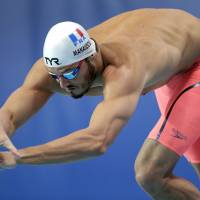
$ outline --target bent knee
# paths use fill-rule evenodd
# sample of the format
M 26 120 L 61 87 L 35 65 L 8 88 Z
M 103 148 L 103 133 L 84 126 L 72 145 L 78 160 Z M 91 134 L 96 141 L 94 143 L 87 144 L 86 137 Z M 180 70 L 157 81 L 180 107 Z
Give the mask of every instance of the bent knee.
M 146 191 L 150 191 L 155 192 L 155 191 L 160 189 L 164 186 L 165 178 L 172 174 L 172 171 L 175 165 L 179 158 L 179 156 L 175 153 L 165 147 L 161 144 L 154 141 L 148 140 L 146 140 L 136 159 L 134 167 L 135 169 L 135 176 L 136 180 L 140 186 L 144 188 Z
M 166 171 L 163 171 L 163 166 L 160 165 L 152 160 L 147 160 L 149 161 L 144 162 L 144 160 L 140 160 L 140 158 L 137 158 L 134 166 L 135 178 L 138 184 L 146 191 L 150 193 L 157 194 L 155 193 L 159 192 L 164 185 L 165 177 L 167 176 Z M 170 172 L 169 174 L 171 174 Z
M 137 171 L 135 168 L 135 178 L 137 182 L 144 190 L 152 193 L 156 193 L 164 184 L 164 180 L 162 175 L 159 171 L 158 169 L 150 167 L 151 166 L 147 166 L 145 167 L 137 168 Z

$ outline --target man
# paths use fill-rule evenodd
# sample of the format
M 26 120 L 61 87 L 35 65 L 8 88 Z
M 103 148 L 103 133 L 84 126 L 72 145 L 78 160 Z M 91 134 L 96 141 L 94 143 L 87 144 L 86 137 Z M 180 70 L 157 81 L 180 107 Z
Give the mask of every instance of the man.
M 182 155 L 186 156 L 200 177 L 200 132 L 198 127 L 200 114 L 197 108 L 200 101 L 200 63 L 198 59 L 200 55 L 200 23 L 197 18 L 181 10 L 165 9 L 143 9 L 127 12 L 112 18 L 86 32 L 80 25 L 72 22 L 64 22 L 53 26 L 47 35 L 44 45 L 44 56 L 33 65 L 22 86 L 11 95 L 1 109 L 0 116 L 0 130 L 1 144 L 10 150 L 2 153 L 0 163 L 2 169 L 20 164 L 37 164 L 63 162 L 71 162 L 104 154 L 109 147 L 133 114 L 140 96 L 150 91 L 155 90 L 161 112 L 161 117 L 146 140 L 136 160 L 135 167 L 136 179 L 143 189 L 155 200 L 195 200 L 200 199 L 200 192 L 193 184 L 172 174 L 174 167 Z M 104 95 L 104 100 L 98 104 L 93 113 L 88 127 L 61 138 L 42 145 L 17 150 L 9 139 L 15 131 L 21 125 L 40 109 L 55 92 L 66 94 L 78 99 L 84 95 Z

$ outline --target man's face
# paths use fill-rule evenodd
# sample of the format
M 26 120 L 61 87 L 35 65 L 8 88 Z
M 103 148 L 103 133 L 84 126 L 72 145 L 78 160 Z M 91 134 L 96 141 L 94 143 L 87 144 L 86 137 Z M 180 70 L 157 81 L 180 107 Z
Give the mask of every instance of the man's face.
M 60 68 L 52 70 L 53 69 L 48 68 L 49 73 L 52 74 L 53 74 L 53 76 L 60 85 L 60 87 L 66 91 L 68 93 L 70 93 L 73 98 L 80 98 L 85 94 L 87 93 L 91 86 L 95 77 L 95 68 L 89 60 L 88 59 L 74 64 L 73 65 Z M 76 74 L 74 78 L 70 80 L 65 77 L 66 72 L 68 75 L 72 74 L 72 75 Z M 69 76 L 69 77 L 70 78 L 72 76 Z M 74 70 L 74 74 L 73 72 Z

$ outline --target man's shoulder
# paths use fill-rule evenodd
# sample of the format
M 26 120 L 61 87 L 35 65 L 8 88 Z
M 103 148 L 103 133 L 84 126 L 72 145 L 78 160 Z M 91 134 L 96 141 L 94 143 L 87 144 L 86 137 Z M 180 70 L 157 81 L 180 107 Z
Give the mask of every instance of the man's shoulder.
M 105 96 L 107 92 L 108 93 L 112 92 L 117 91 L 116 93 L 120 96 L 127 95 L 131 94 L 137 91 L 142 91 L 143 88 L 145 84 L 147 76 L 147 71 L 141 66 L 132 64 L 127 62 L 117 66 L 111 65 L 106 68 L 103 75 L 104 79 L 104 90 Z

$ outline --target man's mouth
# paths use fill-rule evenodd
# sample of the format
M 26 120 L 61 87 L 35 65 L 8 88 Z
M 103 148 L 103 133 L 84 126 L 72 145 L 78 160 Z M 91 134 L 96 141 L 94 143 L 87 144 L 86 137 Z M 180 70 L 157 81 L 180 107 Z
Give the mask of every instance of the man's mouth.
M 73 90 L 77 88 L 74 86 L 68 86 L 67 89 L 69 90 Z
M 77 88 L 76 86 L 68 86 L 64 88 L 67 92 L 71 92 Z

